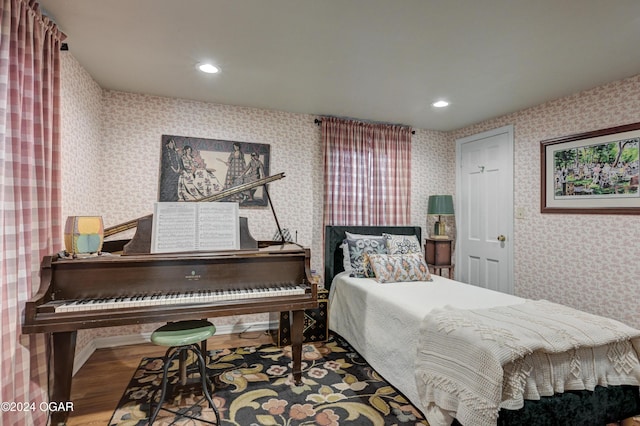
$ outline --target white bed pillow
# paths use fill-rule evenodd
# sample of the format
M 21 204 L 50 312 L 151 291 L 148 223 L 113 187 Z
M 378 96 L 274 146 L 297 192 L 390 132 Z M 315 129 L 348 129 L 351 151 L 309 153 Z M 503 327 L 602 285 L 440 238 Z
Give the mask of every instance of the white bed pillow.
M 349 251 L 349 247 L 345 239 L 342 244 L 339 246 L 342 248 L 343 254 L 343 267 L 344 271 L 350 274 L 352 271 L 350 258 Z

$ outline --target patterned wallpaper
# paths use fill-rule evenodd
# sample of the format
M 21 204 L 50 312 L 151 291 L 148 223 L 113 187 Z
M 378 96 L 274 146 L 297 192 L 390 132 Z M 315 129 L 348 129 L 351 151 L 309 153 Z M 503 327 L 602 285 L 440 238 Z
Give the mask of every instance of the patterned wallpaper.
M 104 159 L 99 143 L 102 139 L 102 89 L 93 81 L 89 75 L 67 52 L 63 52 L 61 88 L 61 121 L 62 159 L 63 163 L 62 174 L 62 200 L 63 218 L 70 215 L 98 215 L 102 213 L 98 205 L 102 197 L 102 175 Z
M 157 194 L 162 134 L 263 143 L 271 145 L 271 174 L 284 172 L 286 177 L 270 185 L 270 193 L 281 227 L 288 228 L 297 241 L 311 249 L 313 269 L 321 273 L 323 262 L 322 195 L 323 167 L 320 127 L 314 123 L 315 116 L 167 98 L 138 94 L 101 90 L 70 53 L 63 53 L 63 181 L 63 216 L 102 214 L 105 226 L 111 226 L 151 213 Z M 418 129 L 414 135 L 412 175 L 415 183 L 412 188 L 412 224 L 424 226 L 428 194 L 445 191 L 453 194 L 455 184 L 453 170 L 456 155 L 444 133 Z M 251 233 L 257 239 L 271 239 L 277 228 L 270 208 L 241 209 L 241 215 L 247 216 Z M 91 338 L 152 331 L 156 324 L 83 331 L 78 338 L 78 347 L 85 345 Z M 216 319 L 218 325 L 237 325 L 240 332 L 243 323 L 266 320 L 266 315 Z M 130 232 L 116 236 L 123 239 L 132 236 Z
M 63 215 L 101 214 L 107 227 L 150 213 L 157 195 L 161 134 L 167 134 L 271 144 L 271 173 L 284 172 L 287 177 L 270 185 L 270 192 L 281 226 L 290 230 L 298 242 L 311 248 L 313 270 L 322 271 L 322 153 L 320 129 L 313 121 L 316 116 L 101 90 L 69 53 L 64 53 L 62 70 L 63 92 Z M 633 216 L 540 215 L 539 210 L 539 141 L 548 138 L 640 121 L 640 77 L 633 77 L 449 133 L 416 129 L 412 150 L 412 224 L 422 226 L 425 235 L 427 199 L 430 194 L 455 193 L 455 139 L 509 124 L 515 126 L 515 204 L 525 209 L 526 217 L 515 222 L 515 290 L 519 296 L 548 299 L 621 320 L 640 328 L 634 296 L 638 293 L 640 218 Z M 241 214 L 248 217 L 251 234 L 258 239 L 270 239 L 277 228 L 269 209 L 242 209 Z M 92 330 L 79 335 L 79 347 L 92 337 L 151 331 L 156 325 Z M 236 324 L 241 331 L 243 322 L 261 321 L 266 317 L 258 316 L 216 319 L 217 324 Z
M 640 290 L 640 215 L 610 215 L 540 214 L 540 141 L 547 139 L 632 123 L 640 121 L 640 75 L 612 83 L 462 129 L 449 135 L 454 144 L 456 139 L 513 123 L 515 141 L 514 154 L 515 206 L 525 209 L 525 218 L 514 220 L 514 257 L 515 293 L 520 296 L 535 299 L 546 299 L 619 320 L 640 329 L 640 306 L 637 301 Z

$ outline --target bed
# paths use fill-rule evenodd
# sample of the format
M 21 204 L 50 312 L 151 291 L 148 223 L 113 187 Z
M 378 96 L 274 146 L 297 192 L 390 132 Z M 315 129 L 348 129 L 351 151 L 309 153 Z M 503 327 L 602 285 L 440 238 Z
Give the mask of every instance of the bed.
M 486 309 L 500 310 L 528 306 L 525 299 L 469 285 L 435 275 L 431 275 L 431 281 L 380 283 L 371 278 L 354 278 L 344 271 L 343 243 L 347 232 L 362 235 L 415 235 L 421 243 L 421 227 L 362 227 L 328 226 L 325 230 L 324 274 L 326 287 L 329 291 L 329 328 L 344 338 L 384 377 L 424 413 L 432 426 L 454 424 L 460 424 L 456 418 L 465 418 L 454 411 L 422 403 L 428 385 L 416 378 L 418 369 L 422 368 L 426 343 L 423 328 L 436 313 L 441 313 L 446 306 L 455 306 L 454 312 L 482 312 Z M 591 390 L 565 390 L 561 393 L 553 392 L 547 396 L 542 391 L 538 398 L 525 400 L 522 408 L 512 409 L 500 408 L 495 425 L 602 425 L 640 414 L 639 372 L 636 365 L 629 384 L 612 378 L 606 387 L 596 383 Z M 429 338 L 438 337 L 432 334 Z

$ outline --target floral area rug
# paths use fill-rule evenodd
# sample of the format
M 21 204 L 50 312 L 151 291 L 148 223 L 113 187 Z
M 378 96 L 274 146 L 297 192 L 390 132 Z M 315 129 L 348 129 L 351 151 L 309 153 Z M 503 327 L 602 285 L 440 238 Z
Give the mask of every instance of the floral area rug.
M 213 382 L 213 400 L 220 414 L 222 425 L 252 426 L 257 425 L 277 426 L 330 425 L 429 425 L 419 411 L 401 394 L 380 376 L 340 336 L 332 335 L 327 342 L 303 345 L 302 384 L 295 386 L 291 372 L 291 346 L 279 347 L 273 345 L 209 351 L 208 363 L 209 375 Z M 114 426 L 141 426 L 147 424 L 150 396 L 160 385 L 163 361 L 159 358 L 144 358 L 134 374 L 109 423 Z M 195 425 L 206 424 L 201 420 L 216 421 L 213 411 L 199 393 L 184 392 L 163 406 L 174 411 L 187 410 L 196 420 L 188 418 L 177 420 L 175 414 L 162 409 L 153 425 Z M 173 383 L 177 380 L 177 362 L 171 369 Z

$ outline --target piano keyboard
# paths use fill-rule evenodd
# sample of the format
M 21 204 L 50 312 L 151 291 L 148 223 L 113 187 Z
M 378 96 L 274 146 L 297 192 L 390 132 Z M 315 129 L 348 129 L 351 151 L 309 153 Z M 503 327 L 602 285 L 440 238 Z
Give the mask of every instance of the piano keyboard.
M 305 288 L 297 285 L 283 285 L 283 286 L 259 288 L 220 290 L 204 290 L 163 294 L 150 294 L 97 299 L 87 299 L 71 301 L 54 307 L 56 313 L 114 309 L 168 305 L 173 305 L 191 303 L 205 303 L 234 300 L 239 300 L 280 296 L 292 296 L 305 294 Z

